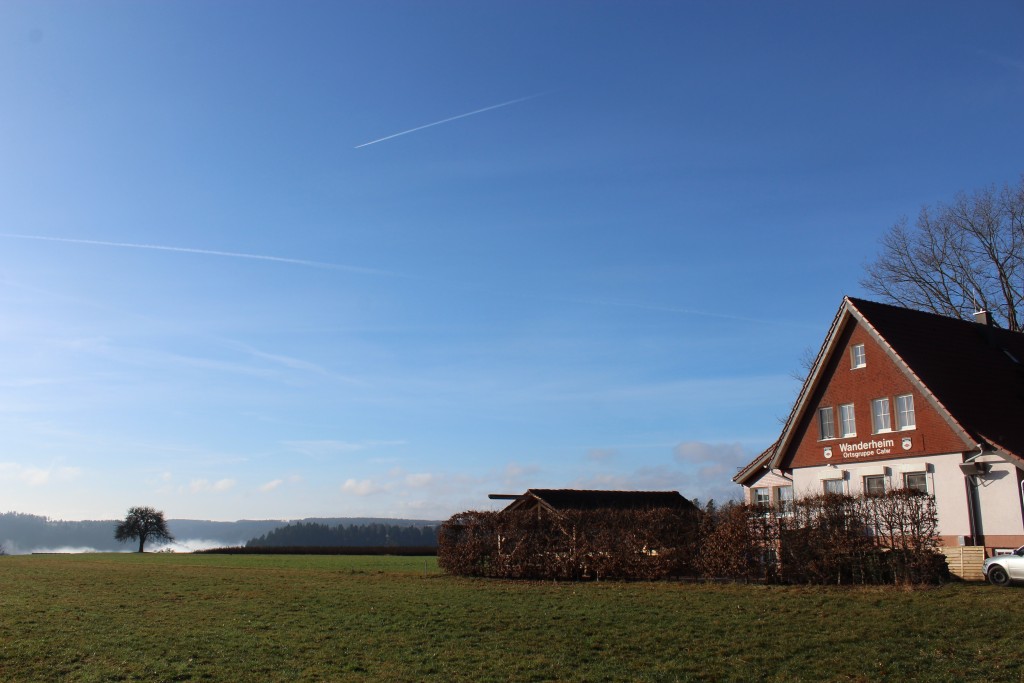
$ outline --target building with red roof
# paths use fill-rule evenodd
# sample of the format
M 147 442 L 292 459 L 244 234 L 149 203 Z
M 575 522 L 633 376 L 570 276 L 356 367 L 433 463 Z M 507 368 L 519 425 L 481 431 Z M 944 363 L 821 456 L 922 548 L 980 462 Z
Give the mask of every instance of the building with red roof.
M 748 502 L 783 505 L 794 497 L 821 493 L 870 494 L 896 488 L 915 488 L 935 496 L 942 545 L 948 549 L 967 546 L 984 547 L 987 554 L 1024 545 L 1024 334 L 995 327 L 989 314 L 981 311 L 972 322 L 849 297 L 842 304 L 777 441 L 733 477 L 744 488 Z

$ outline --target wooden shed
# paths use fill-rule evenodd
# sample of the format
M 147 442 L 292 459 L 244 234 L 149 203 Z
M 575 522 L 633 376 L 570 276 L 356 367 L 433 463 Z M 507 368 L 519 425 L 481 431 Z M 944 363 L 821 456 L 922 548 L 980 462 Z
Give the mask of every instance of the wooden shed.
M 554 512 L 573 510 L 589 510 L 606 509 L 623 510 L 668 509 L 684 511 L 697 509 L 692 502 L 680 495 L 678 491 L 628 491 L 606 490 L 550 489 L 528 489 L 524 494 L 490 494 L 489 499 L 513 501 L 503 510 L 508 511 L 539 509 Z

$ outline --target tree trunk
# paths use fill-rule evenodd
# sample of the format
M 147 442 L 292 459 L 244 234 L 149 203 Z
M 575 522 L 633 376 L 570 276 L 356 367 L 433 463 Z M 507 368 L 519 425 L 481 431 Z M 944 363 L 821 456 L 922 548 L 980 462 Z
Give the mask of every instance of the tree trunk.
M 140 535 L 139 540 L 139 548 L 138 552 L 143 554 L 144 550 L 145 536 Z

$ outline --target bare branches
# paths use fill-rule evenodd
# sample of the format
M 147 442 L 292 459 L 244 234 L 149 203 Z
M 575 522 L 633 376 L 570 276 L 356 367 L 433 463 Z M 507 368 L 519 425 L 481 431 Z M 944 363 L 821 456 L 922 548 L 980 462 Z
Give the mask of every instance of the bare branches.
M 828 493 L 796 500 L 784 510 L 762 505 L 729 504 L 719 507 L 710 504 L 700 513 L 663 509 L 565 511 L 557 514 L 532 510 L 459 513 L 443 524 L 439 535 L 438 562 L 441 568 L 454 575 L 502 578 L 573 580 L 611 578 L 647 581 L 675 577 L 814 584 L 936 583 L 948 575 L 944 558 L 938 551 L 937 520 L 934 498 L 918 491 L 894 490 L 881 495 L 853 497 Z
M 970 196 L 960 192 L 950 205 L 939 205 L 933 210 L 923 208 L 913 228 L 904 218 L 897 222 L 881 240 L 881 251 L 876 261 L 868 265 L 861 283 L 864 288 L 895 304 L 968 320 L 977 309 L 987 309 L 999 323 L 1012 330 L 1021 330 L 1024 302 L 1024 178 L 1023 174 L 1018 185 L 983 189 Z

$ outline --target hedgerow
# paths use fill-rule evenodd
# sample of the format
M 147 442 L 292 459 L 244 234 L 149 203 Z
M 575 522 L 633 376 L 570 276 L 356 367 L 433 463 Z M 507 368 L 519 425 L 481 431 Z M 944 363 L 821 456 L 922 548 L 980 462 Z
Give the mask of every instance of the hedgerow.
M 699 512 L 659 508 L 643 510 L 570 510 L 557 512 L 541 509 L 493 512 L 473 511 L 458 513 L 443 524 L 439 532 L 438 565 L 454 575 L 502 578 L 574 580 L 614 579 L 649 580 L 679 577 L 784 583 L 835 584 L 935 583 L 949 578 L 944 558 L 938 551 L 937 520 L 933 497 L 916 491 L 898 489 L 879 496 L 818 495 L 793 501 L 786 509 L 731 503 L 717 508 L 712 502 Z

